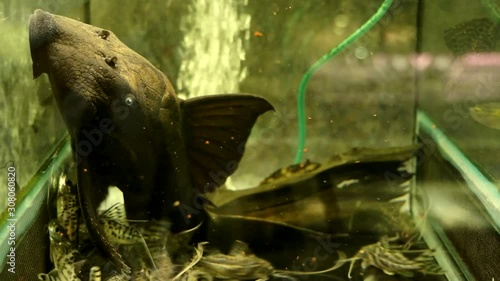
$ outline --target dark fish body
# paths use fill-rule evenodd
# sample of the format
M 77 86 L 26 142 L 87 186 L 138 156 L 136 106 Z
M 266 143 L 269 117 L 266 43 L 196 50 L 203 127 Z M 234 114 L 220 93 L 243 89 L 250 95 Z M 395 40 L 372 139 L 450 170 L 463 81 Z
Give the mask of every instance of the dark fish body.
M 175 235 L 172 235 L 169 230 L 170 224 L 166 221 L 158 221 L 154 220 L 148 222 L 141 226 L 140 231 L 143 236 L 152 259 L 152 263 L 156 266 L 152 273 L 151 280 L 170 280 L 173 274 L 173 263 L 170 255 L 176 252 L 167 248 L 167 241 L 173 242 L 171 241 L 177 238 L 177 242 L 181 242 L 183 237 L 191 238 L 191 230 L 186 230 Z M 188 245 L 189 240 L 184 243 Z
M 79 269 L 78 277 L 83 280 L 87 280 L 87 275 L 90 280 L 100 277 L 102 281 L 115 280 L 131 280 L 131 275 L 119 271 L 121 270 L 115 266 L 111 261 L 105 258 L 97 251 L 93 251 L 91 254 L 86 257 Z
M 106 197 L 109 185 L 118 186 L 123 193 L 128 219 L 137 220 L 163 219 L 167 218 L 172 221 L 172 231 L 176 232 L 196 226 L 204 218 L 203 201 L 198 195 L 217 188 L 236 169 L 243 154 L 245 143 L 258 116 L 273 108 L 267 101 L 259 97 L 243 94 L 219 95 L 183 100 L 177 97 L 168 79 L 147 60 L 126 46 L 110 31 L 37 9 L 30 18 L 29 34 L 34 78 L 44 73 L 48 74 L 54 96 L 71 137 L 73 154 L 77 164 L 78 194 L 84 219 L 92 239 L 100 251 L 126 272 L 130 270 L 117 250 L 107 238 L 98 222 L 96 207 Z
M 290 166 L 281 168 L 273 173 L 262 181 L 261 185 L 265 184 L 269 184 L 280 180 L 288 177 L 295 176 L 308 173 L 318 169 L 321 165 L 318 163 L 311 162 L 307 159 L 304 163 L 294 164 Z
M 117 275 L 114 275 L 106 279 L 106 281 L 128 281 L 131 279 L 124 275 L 115 274 Z

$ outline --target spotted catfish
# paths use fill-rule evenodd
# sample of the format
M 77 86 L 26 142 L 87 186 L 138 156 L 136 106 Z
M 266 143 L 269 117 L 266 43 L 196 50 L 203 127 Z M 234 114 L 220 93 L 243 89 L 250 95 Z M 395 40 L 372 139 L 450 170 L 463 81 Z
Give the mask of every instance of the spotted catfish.
M 130 225 L 127 221 L 125 215 L 125 211 L 122 204 L 119 203 L 112 206 L 107 210 L 100 214 L 99 219 L 99 224 L 102 225 L 104 231 L 106 235 L 110 239 L 112 243 L 117 244 L 135 244 L 143 242 L 143 238 L 141 234 L 138 229 Z
M 51 259 L 55 266 L 55 270 L 57 270 L 59 280 L 66 281 L 76 281 L 80 280 L 77 276 L 75 269 L 75 263 L 79 255 L 78 251 L 73 247 L 65 230 L 60 224 L 57 220 L 50 221 L 48 226 L 50 242 L 50 255 Z
M 66 177 L 66 175 L 62 175 L 59 180 L 57 196 L 57 217 L 61 227 L 65 230 L 67 235 L 70 242 L 75 243 L 77 238 L 78 231 L 79 219 L 80 210 L 78 200 L 76 193 L 76 188 Z
M 120 249 L 125 259 L 132 268 L 132 280 L 150 280 L 149 275 L 160 275 L 164 277 L 159 280 L 168 280 L 172 273 L 172 264 L 164 247 L 157 249 L 152 245 L 147 243 L 150 240 L 149 233 L 142 233 L 137 225 L 130 225 L 125 216 L 125 210 L 122 204 L 115 204 L 100 215 L 99 223 L 102 225 L 105 233 L 112 243 L 116 245 L 123 245 Z M 169 230 L 165 230 L 157 234 L 163 236 L 165 240 Z M 152 228 L 157 221 L 151 221 L 146 224 Z
M 279 278 L 291 280 L 296 280 L 295 276 L 306 276 L 324 274 L 335 270 L 341 267 L 344 263 L 346 255 L 342 251 L 337 251 L 339 259 L 332 267 L 318 271 L 300 271 L 282 270 L 274 269 L 271 263 L 252 254 L 247 244 L 241 241 L 236 241 L 228 254 L 216 253 L 205 255 L 203 246 L 209 242 L 202 242 L 198 244 L 197 256 L 190 265 L 178 274 L 173 280 L 175 280 L 179 277 L 183 280 L 213 280 L 213 278 L 221 279 L 240 280 L 250 280 L 265 281 L 273 278 Z
M 143 57 L 127 47 L 110 31 L 37 9 L 30 18 L 29 36 L 34 78 L 44 73 L 48 74 L 54 96 L 71 138 L 73 155 L 77 163 L 78 193 L 83 215 L 93 241 L 99 250 L 123 270 L 130 272 L 117 250 L 106 237 L 98 223 L 96 208 L 104 199 L 110 185 L 117 186 L 123 193 L 127 215 L 130 220 L 168 219 L 172 220 L 172 231 L 176 232 L 195 227 L 204 217 L 203 204 L 198 195 L 217 188 L 237 167 L 242 156 L 247 139 L 258 116 L 274 108 L 265 99 L 247 94 L 225 94 L 183 100 L 178 97 L 167 77 Z

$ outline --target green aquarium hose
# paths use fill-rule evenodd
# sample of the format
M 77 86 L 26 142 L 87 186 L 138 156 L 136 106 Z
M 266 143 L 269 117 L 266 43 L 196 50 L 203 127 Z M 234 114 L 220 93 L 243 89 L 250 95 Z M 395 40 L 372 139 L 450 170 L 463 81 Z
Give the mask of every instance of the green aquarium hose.
M 298 121 L 298 126 L 299 130 L 298 135 L 298 146 L 295 158 L 295 163 L 300 163 L 302 160 L 305 146 L 306 134 L 307 133 L 306 126 L 305 101 L 305 91 L 308 83 L 313 74 L 324 64 L 334 57 L 371 29 L 386 13 L 392 3 L 392 0 L 385 0 L 375 14 L 365 23 L 347 38 L 338 45 L 323 56 L 310 67 L 304 75 L 299 86 L 297 99 Z
M 500 12 L 498 6 L 490 0 L 483 0 L 483 5 L 488 9 L 491 14 L 495 19 L 498 23 L 500 20 Z

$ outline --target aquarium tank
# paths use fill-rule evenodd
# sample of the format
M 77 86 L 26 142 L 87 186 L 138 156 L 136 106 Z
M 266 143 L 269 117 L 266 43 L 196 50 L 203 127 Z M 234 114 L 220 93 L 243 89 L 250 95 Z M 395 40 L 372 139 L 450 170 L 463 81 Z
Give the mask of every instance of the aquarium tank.
M 499 179 L 500 99 L 497 80 L 500 61 L 496 44 L 500 37 L 500 1 L 355 0 L 305 1 L 293 0 L 169 0 L 165 1 L 39 0 L 18 1 L 0 0 L 0 33 L 4 42 L 0 52 L 0 138 L 0 280 L 187 280 L 500 280 L 500 200 Z

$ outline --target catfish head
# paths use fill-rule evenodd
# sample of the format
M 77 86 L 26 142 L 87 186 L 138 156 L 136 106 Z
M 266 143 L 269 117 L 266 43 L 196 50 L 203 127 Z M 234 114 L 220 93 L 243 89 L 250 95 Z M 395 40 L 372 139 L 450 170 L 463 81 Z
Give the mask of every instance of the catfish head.
M 37 9 L 30 18 L 29 33 L 34 79 L 44 73 L 48 75 L 54 96 L 71 138 L 73 153 L 77 166 L 79 198 L 84 218 L 92 238 L 98 248 L 124 270 L 129 270 L 117 250 L 109 243 L 97 221 L 96 209 L 106 196 L 109 186 L 115 185 L 123 192 L 127 218 L 133 220 L 170 219 L 173 232 L 190 228 L 198 224 L 203 216 L 203 202 L 199 195 L 218 187 L 233 173 L 242 157 L 246 141 L 258 116 L 273 108 L 264 98 L 246 94 L 230 94 L 209 96 L 186 100 L 177 97 L 173 88 L 166 76 L 143 57 L 127 47 L 110 31 Z

